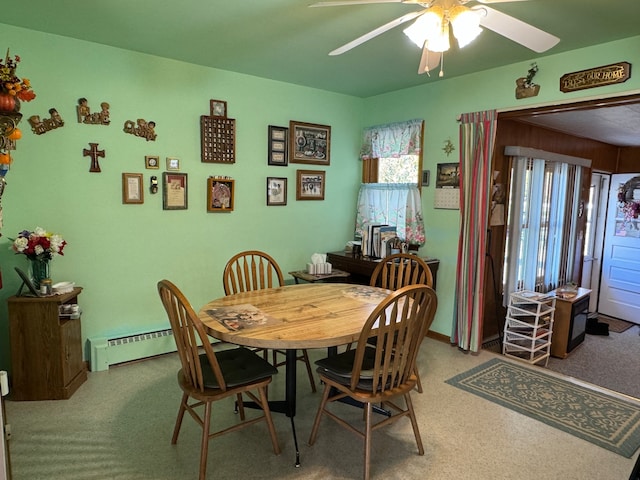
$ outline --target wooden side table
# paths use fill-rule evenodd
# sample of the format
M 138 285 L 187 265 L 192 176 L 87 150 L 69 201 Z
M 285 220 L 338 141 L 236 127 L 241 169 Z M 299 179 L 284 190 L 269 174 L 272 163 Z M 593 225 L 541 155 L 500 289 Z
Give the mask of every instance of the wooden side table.
M 344 279 L 350 276 L 350 273 L 340 270 L 332 269 L 332 273 L 328 274 L 310 274 L 303 270 L 298 271 L 294 271 L 288 272 L 291 276 L 293 276 L 296 284 L 298 284 L 300 279 L 308 282 L 312 283 L 335 279 Z
M 11 296 L 8 300 L 8 306 L 11 353 L 11 399 L 16 400 L 47 400 L 68 399 L 87 380 L 87 373 L 83 358 L 80 313 L 72 314 L 61 313 L 60 307 L 64 305 L 77 304 L 77 299 L 83 288 L 77 287 L 70 293 L 40 297 Z
M 337 252 L 327 252 L 327 262 L 331 263 L 334 267 L 338 268 L 351 274 L 351 283 L 356 283 L 369 285 L 371 275 L 381 259 L 376 259 L 343 251 Z M 434 283 L 433 288 L 435 291 L 437 284 L 437 273 L 440 261 L 438 259 L 422 257 L 431 271 Z

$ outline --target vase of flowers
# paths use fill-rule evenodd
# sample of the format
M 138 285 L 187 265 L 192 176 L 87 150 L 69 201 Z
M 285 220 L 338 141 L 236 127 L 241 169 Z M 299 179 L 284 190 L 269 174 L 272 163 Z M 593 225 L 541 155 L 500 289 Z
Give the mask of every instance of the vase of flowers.
M 63 250 L 67 243 L 61 235 L 52 233 L 47 231 L 41 227 L 37 227 L 34 231 L 25 230 L 21 231 L 15 239 L 13 239 L 12 248 L 17 254 L 22 254 L 26 256 L 30 263 L 30 274 L 36 289 L 40 289 L 40 284 L 45 278 L 49 278 L 49 262 L 57 255 L 63 255 Z

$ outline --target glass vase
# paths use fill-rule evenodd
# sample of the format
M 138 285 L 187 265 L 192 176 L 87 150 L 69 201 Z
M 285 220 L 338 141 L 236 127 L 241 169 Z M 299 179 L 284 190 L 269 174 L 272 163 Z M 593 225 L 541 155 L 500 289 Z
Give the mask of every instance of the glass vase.
M 40 290 L 41 283 L 43 279 L 49 278 L 49 261 L 45 260 L 31 259 L 30 262 L 31 272 L 31 276 L 32 282 L 36 290 Z

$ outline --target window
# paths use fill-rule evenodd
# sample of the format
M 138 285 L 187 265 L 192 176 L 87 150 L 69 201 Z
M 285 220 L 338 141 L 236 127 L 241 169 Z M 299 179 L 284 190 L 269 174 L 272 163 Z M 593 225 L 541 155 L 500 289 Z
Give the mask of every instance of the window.
M 375 224 L 396 226 L 397 236 L 408 243 L 423 245 L 425 240 L 420 193 L 420 179 L 423 124 L 422 120 L 408 121 L 366 128 L 363 134 L 363 142 L 361 152 L 361 158 L 363 162 L 363 180 L 358 199 L 356 221 L 356 236 L 362 237 L 368 226 Z
M 508 224 L 504 268 L 504 291 L 506 300 L 511 292 L 523 289 L 546 292 L 571 281 L 573 275 L 582 174 L 583 160 L 537 151 L 531 151 L 539 156 L 546 154 L 546 159 L 513 155 L 509 196 Z M 507 147 L 507 155 L 513 147 Z

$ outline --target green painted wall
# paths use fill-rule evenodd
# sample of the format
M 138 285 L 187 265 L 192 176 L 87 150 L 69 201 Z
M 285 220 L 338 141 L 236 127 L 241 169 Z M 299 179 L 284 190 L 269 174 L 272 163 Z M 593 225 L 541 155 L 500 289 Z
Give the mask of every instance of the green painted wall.
M 435 173 L 436 163 L 457 161 L 457 150 L 448 158 L 442 150 L 445 139 L 457 143 L 457 114 L 491 108 L 521 108 L 526 105 L 621 92 L 640 88 L 637 77 L 622 85 L 567 95 L 558 92 L 558 78 L 564 73 L 623 60 L 634 62 L 640 55 L 640 37 L 567 54 L 537 59 L 540 70 L 535 80 L 543 86 L 539 97 L 515 102 L 515 78 L 525 75 L 530 65 L 526 63 L 445 80 L 365 100 L 179 62 L 3 25 L 3 43 L 23 58 L 18 73 L 31 79 L 37 98 L 23 105 L 23 138 L 18 144 L 2 201 L 4 215 L 0 251 L 4 287 L 0 292 L 0 368 L 8 368 L 9 361 L 6 299 L 19 288 L 13 266 L 27 267 L 26 258 L 11 253 L 8 239 L 24 228 L 42 227 L 63 235 L 68 242 L 64 257 L 57 257 L 51 264 L 53 281 L 73 281 L 85 288 L 80 298 L 84 313 L 82 323 L 84 338 L 138 332 L 168 326 L 154 286 L 159 279 L 170 278 L 187 294 L 196 309 L 207 300 L 223 294 L 221 279 L 224 262 L 239 250 L 257 248 L 270 252 L 287 272 L 302 267 L 313 253 L 341 249 L 352 236 L 355 201 L 360 180 L 359 145 L 362 126 L 419 117 L 426 120 L 425 167 Z M 459 212 L 433 209 L 433 185 L 422 190 L 427 242 L 421 253 L 442 259 L 437 283 L 440 304 L 433 330 L 448 336 L 452 315 Z M 269 124 L 287 126 L 290 119 L 332 126 L 331 166 L 267 166 L 267 128 Z M 121 173 L 144 173 L 145 188 L 151 175 L 161 176 L 162 170 L 144 170 L 144 155 L 180 157 L 181 171 L 189 174 L 188 211 L 163 211 L 161 193 L 150 195 L 146 189 L 144 205 L 121 204 Z M 237 161 L 234 165 L 201 164 L 199 116 L 208 114 L 211 98 L 227 100 L 229 117 L 237 119 Z M 206 212 L 206 178 L 211 175 L 229 175 L 236 180 L 235 212 L 225 214 Z M 297 169 L 327 170 L 327 187 L 324 201 L 295 201 L 295 173 Z M 111 104 L 111 126 L 77 124 L 75 106 L 79 97 L 86 97 L 93 112 L 103 100 Z M 284 176 L 289 179 L 288 206 L 266 207 L 266 176 Z M 34 114 L 46 119 L 50 107 L 58 108 L 66 126 L 39 136 L 31 133 L 26 118 Z M 121 131 L 125 120 L 155 120 L 157 140 L 151 143 Z M 103 173 L 89 173 L 90 160 L 81 154 L 91 141 L 107 152 L 100 162 Z
M 446 79 L 368 99 L 365 106 L 365 116 L 368 126 L 406 118 L 425 118 L 424 168 L 431 171 L 433 180 L 437 163 L 458 162 L 458 148 L 448 157 L 442 149 L 445 141 L 449 138 L 456 146 L 458 142 L 458 116 L 463 113 L 492 109 L 505 110 L 514 110 L 536 105 L 555 104 L 603 97 L 625 92 L 637 93 L 640 88 L 640 75 L 633 75 L 625 83 L 564 94 L 559 89 L 559 79 L 563 74 L 623 61 L 640 66 L 640 36 L 572 52 L 539 58 L 532 57 L 531 61 L 450 79 Z M 441 259 L 438 275 L 439 308 L 432 330 L 450 335 L 453 312 L 458 237 L 459 233 L 459 210 L 433 209 L 434 184 L 423 189 L 423 207 L 427 242 L 421 250 L 421 254 Z M 515 100 L 515 79 L 525 76 L 533 61 L 537 62 L 539 69 L 534 81 L 542 87 L 537 97 Z
M 0 251 L 4 287 L 0 292 L 0 367 L 7 368 L 9 357 L 6 299 L 17 292 L 19 284 L 13 266 L 27 268 L 26 257 L 12 253 L 9 239 L 22 230 L 39 226 L 61 234 L 68 242 L 64 256 L 53 259 L 51 266 L 53 281 L 73 281 L 85 288 L 79 300 L 83 309 L 82 326 L 84 338 L 169 327 L 156 290 L 157 281 L 167 277 L 179 286 L 197 309 L 208 300 L 223 295 L 221 279 L 225 261 L 240 250 L 259 248 L 273 254 L 285 272 L 302 268 L 314 253 L 340 249 L 353 237 L 354 209 L 361 172 L 357 159 L 364 103 L 362 99 L 241 75 L 3 25 L 1 44 L 23 58 L 17 73 L 30 79 L 38 98 L 21 106 L 23 139 L 19 141 L 2 200 L 4 215 Z M 268 124 L 287 126 L 290 119 L 332 126 L 331 165 L 327 166 L 292 164 L 286 167 L 267 166 L 267 140 Z M 229 117 L 237 120 L 237 159 L 235 165 L 205 164 L 200 161 L 200 115 L 209 115 L 209 99 L 227 100 Z M 151 196 L 146 188 L 151 175 L 161 175 L 163 170 L 144 170 L 145 155 L 171 156 L 181 158 L 181 171 L 188 173 L 188 210 L 163 211 L 161 193 Z M 235 211 L 231 213 L 206 213 L 206 178 L 211 175 L 228 175 L 236 180 Z M 295 201 L 296 169 L 327 170 L 325 201 Z M 86 97 L 93 112 L 103 100 L 110 103 L 111 126 L 77 124 L 75 107 L 79 97 Z M 125 172 L 144 173 L 145 191 L 144 205 L 122 205 L 121 173 Z M 65 121 L 65 126 L 42 135 L 33 134 L 26 119 L 35 113 L 46 119 L 50 107 L 56 107 Z M 288 205 L 266 207 L 266 176 L 288 177 Z M 149 141 L 123 132 L 124 121 L 140 119 L 156 121 L 157 141 Z M 106 158 L 100 160 L 102 173 L 89 173 L 90 160 L 81 154 L 91 141 L 106 151 Z

